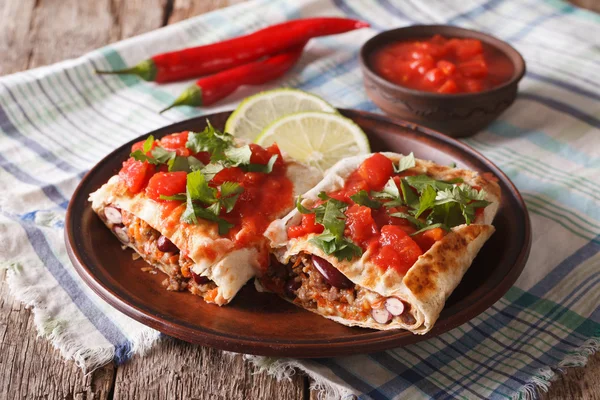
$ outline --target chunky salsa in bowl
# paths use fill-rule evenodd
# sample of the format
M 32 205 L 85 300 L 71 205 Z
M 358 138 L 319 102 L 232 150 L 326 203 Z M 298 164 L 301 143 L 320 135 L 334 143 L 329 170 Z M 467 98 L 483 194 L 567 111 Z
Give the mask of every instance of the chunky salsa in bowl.
M 420 25 L 386 31 L 374 36 L 362 46 L 360 57 L 366 92 L 376 105 L 388 114 L 422 124 L 452 136 L 460 137 L 472 135 L 485 127 L 512 104 L 516 96 L 518 83 L 525 73 L 525 63 L 520 54 L 507 43 L 483 33 L 458 27 L 441 25 Z

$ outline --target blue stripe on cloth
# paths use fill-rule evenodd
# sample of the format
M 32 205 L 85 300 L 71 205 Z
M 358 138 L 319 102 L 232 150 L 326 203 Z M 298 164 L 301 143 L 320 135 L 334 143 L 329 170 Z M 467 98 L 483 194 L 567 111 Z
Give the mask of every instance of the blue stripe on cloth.
M 60 159 L 37 142 L 26 136 L 20 132 L 10 119 L 2 106 L 0 104 L 0 127 L 6 135 L 18 141 L 26 147 L 36 153 L 43 159 L 47 161 L 56 167 L 66 172 L 79 172 L 79 169 Z M 18 107 L 30 125 L 38 131 L 42 132 L 25 112 L 8 87 L 0 82 L 0 85 L 4 87 L 11 97 L 13 101 Z M 58 143 L 51 135 L 47 135 L 46 139 L 53 142 Z
M 470 20 L 476 17 L 485 13 L 492 10 L 498 6 L 503 3 L 503 0 L 488 0 L 470 10 L 459 14 L 447 20 L 447 23 L 452 25 L 457 23 L 456 22 L 461 19 L 466 19 Z
M 600 158 L 590 156 L 583 152 L 573 148 L 568 144 L 560 141 L 554 138 L 542 131 L 535 131 L 521 128 L 513 125 L 504 120 L 496 120 L 486 128 L 487 131 L 496 135 L 508 138 L 520 138 L 527 140 L 541 148 L 562 157 L 566 158 L 574 163 L 588 167 L 598 167 L 600 164 Z
M 136 100 L 128 97 L 121 93 L 121 90 L 113 87 L 109 82 L 121 82 L 128 88 L 133 85 L 128 85 L 122 80 L 114 79 L 110 79 L 107 75 L 98 74 L 97 76 L 107 89 L 113 94 L 117 96 L 130 103 L 145 109 L 156 114 L 156 108 L 147 106 L 147 103 Z M 164 113 L 157 115 L 159 116 L 168 123 L 174 123 L 178 121 L 178 119 L 170 117 Z M 101 69 L 98 65 L 96 61 L 92 59 L 90 61 L 92 65 L 95 70 Z
M 49 199 L 64 209 L 66 209 L 69 201 L 58 189 L 55 185 L 45 183 L 30 175 L 9 161 L 0 152 L 0 167 L 13 176 L 13 177 L 22 182 L 30 185 L 37 186 L 46 196 Z
M 397 374 L 398 376 L 369 392 L 365 392 L 369 397 L 389 399 L 400 394 L 410 387 L 416 385 L 421 390 L 426 393 L 443 392 L 442 388 L 413 370 L 410 366 L 395 358 L 387 352 L 369 353 L 369 357 L 391 372 Z
M 49 94 L 40 81 L 36 81 L 37 85 L 44 96 L 52 105 L 55 110 L 59 113 L 62 118 L 66 121 L 81 134 L 88 137 L 93 142 L 97 142 L 96 145 L 101 144 L 106 146 L 110 148 L 114 146 L 113 142 L 109 140 L 105 140 L 105 135 L 90 134 L 88 131 L 89 130 L 89 126 L 77 124 L 71 116 L 69 116 L 69 113 L 65 113 L 63 110 Z M 89 159 L 85 159 L 85 161 L 92 161 Z M 58 90 L 53 93 L 58 93 Z M 63 100 L 61 96 L 61 100 Z
M 594 92 L 584 89 L 572 84 L 567 81 L 552 77 L 545 76 L 534 72 L 529 68 L 525 77 L 547 83 L 561 88 L 572 92 L 585 97 L 595 100 L 600 101 L 600 95 Z
M 114 119 L 97 109 L 87 97 L 83 93 L 80 88 L 76 85 L 71 76 L 68 70 L 64 70 L 64 74 L 67 80 L 72 87 L 75 91 L 82 99 L 90 109 L 94 110 L 99 116 L 108 121 L 132 133 L 135 133 L 135 130 L 131 129 L 129 126 L 125 125 L 119 121 L 114 120 Z
M 557 111 L 559 111 L 588 124 L 596 128 L 600 129 L 600 121 L 599 119 L 580 110 L 570 105 L 550 97 L 540 95 L 535 93 L 527 92 L 519 92 L 518 97 L 522 99 L 532 100 L 545 105 Z
M 356 390 L 361 392 L 366 393 L 373 390 L 373 386 L 372 386 L 363 380 L 353 374 L 335 361 L 335 359 L 313 359 L 312 361 L 322 365 L 327 368 L 333 373 L 345 381 L 349 385 Z
M 379 30 L 383 30 L 388 29 L 384 26 L 380 25 L 376 22 L 372 20 L 366 20 L 364 16 L 359 14 L 354 11 L 352 7 L 348 5 L 346 1 L 342 0 L 333 0 L 334 5 L 350 17 L 357 19 L 364 19 L 374 28 Z
M 526 36 L 531 32 L 535 30 L 538 26 L 549 20 L 553 18 L 557 18 L 561 16 L 572 12 L 574 10 L 569 7 L 560 10 L 560 12 L 554 12 L 547 14 L 538 16 L 536 19 L 529 23 L 524 27 L 520 30 L 509 37 L 505 39 L 508 43 L 523 39 Z
M 547 293 L 556 286 L 557 283 L 561 282 L 578 266 L 600 252 L 600 244 L 596 241 L 591 241 L 565 259 L 529 290 L 527 291 L 533 295 L 541 297 Z M 600 235 L 595 238 L 600 240 Z
M 39 259 L 43 261 L 46 267 L 72 301 L 85 316 L 108 341 L 115 346 L 124 346 L 128 341 L 124 334 L 120 330 L 103 312 L 99 310 L 86 294 L 80 289 L 77 283 L 54 254 L 43 232 L 30 221 L 17 220 L 25 231 L 32 246 Z
M 410 17 L 393 4 L 388 0 L 379 0 L 379 3 L 384 9 L 392 14 L 397 16 L 410 22 L 411 23 L 416 24 L 420 22 Z

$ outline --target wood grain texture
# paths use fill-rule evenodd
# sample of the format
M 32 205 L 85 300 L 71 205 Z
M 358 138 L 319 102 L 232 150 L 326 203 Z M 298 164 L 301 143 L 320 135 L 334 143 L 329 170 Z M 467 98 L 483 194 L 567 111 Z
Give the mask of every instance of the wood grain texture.
M 30 0 L 14 1 L 6 0 L 0 2 L 0 44 L 0 76 L 27 69 L 31 54 L 32 46 L 30 39 L 30 27 L 35 6 L 35 0 Z
M 99 400 L 108 399 L 113 380 L 114 365 L 110 364 L 87 376 L 71 361 L 65 361 L 46 339 L 38 337 L 33 322 L 32 312 L 8 294 L 8 286 L 5 279 L 6 271 L 0 270 L 0 399 L 95 399 Z
M 84 399 L 159 398 L 158 393 L 165 394 L 165 398 L 221 399 L 279 399 L 301 399 L 308 394 L 305 390 L 305 380 L 298 373 L 291 382 L 278 382 L 264 374 L 252 375 L 252 368 L 242 362 L 240 356 L 230 358 L 219 352 L 167 338 L 144 357 L 135 357 L 128 363 L 117 368 L 109 364 L 86 377 L 72 362 L 65 362 L 60 355 L 45 339 L 37 337 L 31 311 L 26 309 L 8 294 L 4 271 L 0 271 L 0 399 Z M 0 4 L 0 76 L 78 56 L 107 44 L 243 0 L 13 0 L 3 0 Z M 600 354 L 591 357 L 586 367 L 569 369 L 553 383 L 548 394 L 541 396 L 545 400 L 577 399 L 600 400 Z M 600 12 L 600 0 L 572 0 L 574 4 Z M 316 392 L 310 391 L 310 399 L 317 399 Z
M 245 1 L 246 0 L 212 0 L 208 1 L 188 0 L 174 0 L 171 12 L 167 20 L 168 24 L 171 24 L 198 15 Z
M 254 399 L 298 399 L 302 397 L 303 378 L 297 374 L 291 381 L 277 382 L 265 373 L 253 374 L 250 366 L 238 355 L 186 343 L 166 336 L 147 354 L 142 357 L 135 356 L 132 360 L 118 368 L 115 383 L 114 399 L 150 400 L 157 399 L 229 399 L 233 400 Z

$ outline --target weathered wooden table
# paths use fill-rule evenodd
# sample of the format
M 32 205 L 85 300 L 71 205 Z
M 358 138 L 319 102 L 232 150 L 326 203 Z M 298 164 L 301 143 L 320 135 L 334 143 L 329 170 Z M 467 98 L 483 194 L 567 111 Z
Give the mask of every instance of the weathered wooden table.
M 3 272 L 0 273 L 0 399 L 191 399 L 306 399 L 316 397 L 316 393 L 309 391 L 309 378 L 297 373 L 290 381 L 279 382 L 264 373 L 254 374 L 252 368 L 244 363 L 241 356 L 227 357 L 219 351 L 190 344 L 174 339 L 165 339 L 143 357 L 135 357 L 123 366 L 108 365 L 86 376 L 71 362 L 65 362 L 45 339 L 37 338 L 32 313 L 9 295 Z M 78 56 L 95 48 L 240 1 L 233 0 L 0 0 L 0 76 Z M 545 399 L 600 399 L 600 354 L 596 354 L 585 368 L 572 369 L 553 384 Z M 599 10 L 598 0 L 577 0 L 580 5 Z

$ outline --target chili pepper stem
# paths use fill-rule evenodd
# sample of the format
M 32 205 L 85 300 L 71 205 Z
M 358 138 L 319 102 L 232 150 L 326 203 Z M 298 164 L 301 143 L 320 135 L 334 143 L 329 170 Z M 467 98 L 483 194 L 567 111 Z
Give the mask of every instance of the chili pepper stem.
M 141 62 L 138 64 L 132 67 L 120 70 L 109 71 L 99 70 L 95 70 L 95 74 L 131 74 L 136 75 L 143 79 L 147 81 L 151 81 L 155 80 L 157 72 L 156 66 L 153 60 L 149 59 Z
M 202 92 L 201 88 L 195 85 L 192 85 L 185 90 L 173 103 L 164 109 L 158 112 L 162 113 L 174 107 L 183 105 L 194 106 L 202 106 Z

